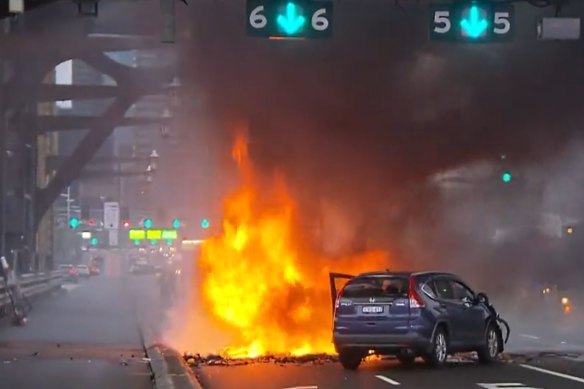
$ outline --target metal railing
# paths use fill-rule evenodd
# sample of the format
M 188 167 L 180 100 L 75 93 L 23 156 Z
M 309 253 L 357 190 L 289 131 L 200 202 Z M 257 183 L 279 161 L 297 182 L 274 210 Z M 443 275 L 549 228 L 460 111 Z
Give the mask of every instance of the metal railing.
M 65 273 L 61 271 L 53 271 L 55 272 L 25 274 L 21 275 L 18 280 L 22 293 L 29 298 L 44 294 L 56 289 L 60 288 L 63 282 Z M 10 299 L 6 291 L 6 286 L 4 280 L 0 278 L 0 308 L 10 304 Z

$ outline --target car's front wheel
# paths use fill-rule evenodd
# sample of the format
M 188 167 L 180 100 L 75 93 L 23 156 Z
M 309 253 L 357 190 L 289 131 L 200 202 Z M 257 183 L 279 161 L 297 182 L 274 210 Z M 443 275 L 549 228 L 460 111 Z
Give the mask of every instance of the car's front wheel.
M 497 357 L 499 353 L 501 338 L 498 330 L 495 324 L 491 324 L 488 328 L 485 335 L 484 345 L 477 352 L 480 363 L 491 363 L 497 360 Z
M 425 362 L 431 366 L 435 367 L 439 367 L 443 366 L 446 362 L 448 354 L 448 346 L 447 335 L 444 327 L 438 327 L 435 333 L 433 338 L 430 352 L 424 356 Z
M 359 366 L 363 358 L 362 354 L 353 350 L 343 350 L 339 352 L 339 360 L 343 367 L 347 370 L 356 370 Z

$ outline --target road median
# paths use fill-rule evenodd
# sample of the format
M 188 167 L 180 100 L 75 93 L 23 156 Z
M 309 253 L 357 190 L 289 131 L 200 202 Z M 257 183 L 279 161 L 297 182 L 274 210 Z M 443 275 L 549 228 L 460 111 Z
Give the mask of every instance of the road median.
M 182 355 L 170 348 L 160 345 L 153 345 L 146 348 L 146 352 L 150 361 L 155 387 L 157 389 L 204 389 L 190 367 L 186 363 Z

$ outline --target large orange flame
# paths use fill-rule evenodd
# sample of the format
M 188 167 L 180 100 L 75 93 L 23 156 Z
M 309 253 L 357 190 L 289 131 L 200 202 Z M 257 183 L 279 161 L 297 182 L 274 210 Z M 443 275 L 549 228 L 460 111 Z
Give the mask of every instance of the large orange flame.
M 334 351 L 331 343 L 332 305 L 328 279 L 329 271 L 352 273 L 382 268 L 387 264 L 387 258 L 383 252 L 369 252 L 345 258 L 327 258 L 312 251 L 302 237 L 302 229 L 298 227 L 296 206 L 287 189 L 285 181 L 282 177 L 275 178 L 268 186 L 259 184 L 254 175 L 248 156 L 246 138 L 240 135 L 235 142 L 232 155 L 237 162 L 242 178 L 242 186 L 225 200 L 223 230 L 221 235 L 207 240 L 202 244 L 198 267 L 201 279 L 199 292 L 206 310 L 212 317 L 217 326 L 225 327 L 237 336 L 234 344 L 223 351 L 228 357 L 253 357 L 270 353 L 299 355 Z

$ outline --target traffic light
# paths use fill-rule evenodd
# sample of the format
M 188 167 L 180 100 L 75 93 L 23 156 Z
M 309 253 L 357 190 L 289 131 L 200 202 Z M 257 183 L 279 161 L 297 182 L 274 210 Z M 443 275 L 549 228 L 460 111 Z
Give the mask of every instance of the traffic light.
M 73 229 L 76 229 L 79 225 L 79 219 L 76 217 L 71 217 L 69 220 L 69 227 Z
M 124 223 L 122 224 L 124 228 L 129 228 L 130 226 L 130 222 L 126 220 L 122 222 Z
M 506 171 L 501 174 L 501 179 L 504 183 L 508 183 L 512 181 L 512 174 L 510 172 Z
M 151 219 L 148 218 L 144 220 L 143 223 L 144 228 L 151 228 L 153 224 Z
M 201 227 L 204 229 L 208 229 L 210 225 L 210 223 L 207 219 L 203 219 L 201 222 Z
M 175 229 L 179 229 L 181 225 L 181 223 L 179 219 L 174 219 L 172 223 L 173 228 Z
M 94 238 L 91 239 L 90 243 L 92 246 L 96 246 L 98 243 L 98 239 L 94 237 Z

